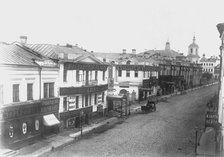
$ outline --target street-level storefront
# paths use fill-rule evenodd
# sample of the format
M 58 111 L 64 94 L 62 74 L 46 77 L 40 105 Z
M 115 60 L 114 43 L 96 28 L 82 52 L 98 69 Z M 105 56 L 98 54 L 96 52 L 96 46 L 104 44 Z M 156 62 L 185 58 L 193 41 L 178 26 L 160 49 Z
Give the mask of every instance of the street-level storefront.
M 62 128 L 78 128 L 80 125 L 80 117 L 82 111 L 84 114 L 82 118 L 83 118 L 85 123 L 88 124 L 90 119 L 95 115 L 98 114 L 102 115 L 102 113 L 106 111 L 102 104 L 104 103 L 105 93 L 108 88 L 108 84 L 104 84 L 106 85 L 89 86 L 77 87 L 64 87 L 60 88 L 60 94 L 61 98 L 63 98 L 64 111 L 60 113 L 60 119 L 62 124 Z
M 51 128 L 51 127 L 57 125 L 55 124 L 50 126 L 46 126 L 46 122 L 53 124 L 52 122 L 56 120 L 58 121 L 56 117 L 58 114 L 58 107 L 59 103 L 58 98 L 54 98 L 54 104 L 48 104 L 46 103 L 50 101 L 46 99 L 43 103 L 41 100 L 35 101 L 31 101 L 18 103 L 8 104 L 4 106 L 0 109 L 1 133 L 1 145 L 4 146 L 11 146 L 18 145 L 28 140 L 32 140 L 33 138 L 37 138 L 43 135 L 43 136 L 47 134 L 47 129 Z M 52 114 L 54 119 L 49 119 L 49 118 L 46 120 L 45 116 Z
M 112 111 L 119 112 L 121 116 L 126 115 L 128 115 L 130 112 L 130 103 L 129 103 L 126 95 L 111 95 L 107 96 L 108 112 Z
M 92 106 L 88 106 L 88 107 L 81 108 L 76 110 L 64 112 L 60 113 L 60 117 L 61 123 L 62 123 L 64 128 L 79 128 L 81 123 L 81 119 L 84 124 L 88 124 L 89 122 L 90 117 L 91 119 L 92 113 Z

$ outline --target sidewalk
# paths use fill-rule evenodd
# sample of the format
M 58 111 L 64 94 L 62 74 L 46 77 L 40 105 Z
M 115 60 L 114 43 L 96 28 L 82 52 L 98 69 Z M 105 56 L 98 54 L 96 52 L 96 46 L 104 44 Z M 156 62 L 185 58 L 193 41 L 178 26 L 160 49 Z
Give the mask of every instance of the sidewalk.
M 198 157 L 215 156 L 216 154 L 216 146 L 215 137 L 215 133 L 214 129 L 210 128 L 207 128 L 205 132 L 204 131 L 200 139 L 199 144 L 200 144 L 197 148 L 197 157 Z
M 74 142 L 81 137 L 81 133 L 79 129 L 75 129 L 75 130 L 66 131 L 58 134 L 52 137 L 46 138 L 48 139 L 43 139 L 31 145 L 25 147 L 19 150 L 17 150 L 17 155 L 20 156 L 20 157 L 29 155 L 29 157 L 37 157 L 45 154 L 55 150 L 66 146 Z M 107 119 L 100 122 L 96 124 L 97 123 L 93 124 L 83 127 L 83 135 L 84 135 L 99 127 L 104 125 L 110 123 L 116 122 L 118 118 L 117 117 L 113 117 L 108 119 Z

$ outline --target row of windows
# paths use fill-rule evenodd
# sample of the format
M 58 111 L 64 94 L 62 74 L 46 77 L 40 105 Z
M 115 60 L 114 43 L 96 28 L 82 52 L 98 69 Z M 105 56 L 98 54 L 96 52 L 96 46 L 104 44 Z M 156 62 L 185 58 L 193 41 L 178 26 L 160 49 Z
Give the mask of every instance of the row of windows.
M 143 72 L 143 77 L 146 77 L 147 73 L 149 78 L 150 76 L 150 72 Z M 118 70 L 118 77 L 122 77 L 122 70 Z M 130 77 L 130 71 L 128 70 L 126 70 L 126 77 Z M 138 71 L 134 71 L 134 77 L 138 78 L 136 77 L 140 76 L 138 75 Z
M 88 80 L 95 80 L 93 79 L 97 80 L 98 78 L 98 71 L 88 71 L 80 70 L 76 70 L 76 82 L 78 82 Z M 64 69 L 63 77 L 63 81 L 66 82 L 67 82 L 67 70 Z M 104 82 L 105 79 L 105 71 L 103 71 L 103 75 L 102 78 Z M 93 78 L 93 73 L 95 74 L 95 78 Z
M 66 111 L 72 109 L 78 109 L 82 104 L 82 107 L 85 107 L 93 105 L 92 102 L 92 97 L 94 100 L 94 105 L 97 105 L 99 102 L 100 101 L 104 102 L 105 101 L 104 99 L 105 95 L 104 97 L 104 92 L 102 92 L 102 96 L 100 92 L 100 94 L 95 93 L 94 95 L 94 99 L 92 96 L 93 94 L 79 96 L 71 97 L 64 97 L 63 100 L 63 107 L 64 111 Z M 98 96 L 100 95 L 100 100 Z
M 213 63 L 203 63 L 204 66 L 213 66 Z
M 213 69 L 203 69 L 204 72 L 213 72 Z
M 52 82 L 50 83 L 44 83 L 44 98 L 54 97 L 54 83 Z M 12 87 L 12 101 L 15 102 L 19 102 L 20 100 L 20 92 L 23 92 L 19 90 L 20 84 L 13 84 Z M 27 86 L 27 100 L 33 100 L 33 83 L 28 83 Z M 0 104 L 3 104 L 4 103 L 3 96 L 3 85 L 0 85 Z

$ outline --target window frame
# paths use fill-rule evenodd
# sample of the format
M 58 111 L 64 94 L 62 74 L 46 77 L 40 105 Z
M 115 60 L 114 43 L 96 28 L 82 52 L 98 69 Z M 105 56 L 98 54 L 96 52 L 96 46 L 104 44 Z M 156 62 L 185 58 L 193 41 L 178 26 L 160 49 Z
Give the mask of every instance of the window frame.
M 13 84 L 13 87 L 12 88 L 14 89 L 12 91 L 13 92 L 12 97 L 13 97 L 13 102 L 20 102 L 20 99 L 19 99 L 19 86 L 20 86 L 20 84 Z M 16 87 L 18 87 L 18 89 L 15 89 Z M 17 91 L 18 91 L 18 92 Z M 17 93 L 16 92 L 17 92 Z
M 27 83 L 27 100 L 33 100 L 33 83 Z M 28 87 L 31 85 L 31 88 Z M 31 89 L 31 91 L 28 90 Z

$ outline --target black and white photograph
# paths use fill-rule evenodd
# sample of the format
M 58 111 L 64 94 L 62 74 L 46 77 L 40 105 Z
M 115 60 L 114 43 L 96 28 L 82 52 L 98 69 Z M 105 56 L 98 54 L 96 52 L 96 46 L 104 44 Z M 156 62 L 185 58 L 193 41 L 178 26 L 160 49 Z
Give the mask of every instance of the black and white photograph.
M 224 157 L 224 10 L 224 0 L 75 0 L 0 0 L 0 157 L 7 157 Z

